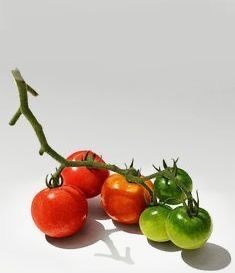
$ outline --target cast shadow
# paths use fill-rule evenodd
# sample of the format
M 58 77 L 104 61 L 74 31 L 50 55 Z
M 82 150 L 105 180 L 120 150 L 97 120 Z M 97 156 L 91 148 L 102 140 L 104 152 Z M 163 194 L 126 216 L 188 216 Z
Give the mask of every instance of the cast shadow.
M 134 262 L 131 257 L 130 252 L 130 247 L 126 247 L 125 253 L 124 257 L 123 255 L 122 257 L 114 245 L 111 239 L 109 237 L 109 239 L 105 241 L 105 242 L 109 249 L 111 253 L 112 254 L 106 254 L 96 253 L 95 256 L 100 257 L 111 258 L 116 260 L 117 261 L 121 261 L 127 264 L 132 265 L 134 264 Z
M 63 238 L 53 238 L 46 235 L 45 237 L 46 237 L 47 242 L 56 247 L 66 249 L 77 249 L 89 246 L 90 245 L 94 244 L 100 240 L 105 237 L 105 230 L 102 224 L 97 221 L 88 218 L 86 223 L 82 229 L 77 233 L 71 236 Z
M 162 251 L 169 252 L 174 252 L 181 251 L 181 249 L 176 246 L 170 241 L 161 243 L 152 241 L 148 239 L 147 240 L 150 246 L 152 246 L 152 247 Z
M 110 254 L 97 253 L 93 254 L 98 257 L 102 257 L 111 258 L 117 261 L 123 262 L 127 264 L 134 264 L 130 254 L 130 248 L 126 246 L 125 255 L 123 256 L 121 255 L 110 237 L 111 234 L 120 231 L 116 228 L 108 230 L 105 230 L 103 225 L 94 219 L 88 218 L 85 227 L 76 234 L 72 236 L 64 238 L 52 238 L 48 236 L 45 236 L 48 243 L 56 247 L 64 249 L 78 249 L 92 245 L 99 241 L 104 242 L 108 249 Z
M 223 269 L 228 266 L 231 262 L 231 256 L 229 252 L 224 248 L 218 245 L 211 243 L 206 243 L 206 244 L 203 248 L 195 250 L 183 250 L 181 254 L 183 261 L 192 267 L 201 270 L 214 271 Z
M 110 218 L 106 213 L 101 206 L 100 202 L 100 198 L 99 196 L 95 198 L 88 199 L 89 212 L 88 213 L 88 218 L 98 220 L 110 220 Z M 113 220 L 112 221 L 114 225 L 117 229 L 117 231 L 123 231 L 128 233 L 137 234 L 142 234 L 141 232 L 138 224 L 131 224 L 133 225 L 119 223 Z
M 118 231 L 122 231 L 133 234 L 142 235 L 141 231 L 138 224 L 124 224 L 117 222 L 113 220 L 112 221 L 114 225 Z
M 88 206 L 89 208 L 88 217 L 93 219 L 100 220 L 104 220 L 109 219 L 108 215 L 105 212 L 101 206 L 100 201 L 100 196 L 99 196 L 95 198 L 88 199 Z

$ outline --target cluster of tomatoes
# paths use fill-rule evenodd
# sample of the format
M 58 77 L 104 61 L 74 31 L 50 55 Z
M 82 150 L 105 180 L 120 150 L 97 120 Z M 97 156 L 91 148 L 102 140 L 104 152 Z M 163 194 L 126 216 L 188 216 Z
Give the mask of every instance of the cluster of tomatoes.
M 85 223 L 88 212 L 88 204 L 87 199 L 101 194 L 101 206 L 111 219 L 118 222 L 126 224 L 139 224 L 141 231 L 148 239 L 158 242 L 163 242 L 171 240 L 176 246 L 186 249 L 195 249 L 203 246 L 210 236 L 212 229 L 212 224 L 210 216 L 206 210 L 199 208 L 199 204 L 196 204 L 194 214 L 190 214 L 186 204 L 177 207 L 176 205 L 184 203 L 185 193 L 175 182 L 160 176 L 157 176 L 154 182 L 150 181 L 145 182 L 148 187 L 160 201 L 157 203 L 152 201 L 152 197 L 149 192 L 141 185 L 128 182 L 125 177 L 119 174 L 110 174 L 108 170 L 82 167 L 67 167 L 62 171 L 61 176 L 63 183 L 60 185 L 51 185 L 37 194 L 33 200 L 31 210 L 33 219 L 38 228 L 44 233 L 49 236 L 58 238 L 70 236 L 79 231 Z M 177 173 L 176 178 L 187 191 L 192 191 L 192 181 L 189 175 L 183 169 L 177 169 Z M 95 161 L 104 163 L 103 159 L 91 151 L 79 151 L 68 157 L 68 160 L 75 161 L 84 160 L 84 157 L 91 156 Z M 174 205 L 174 209 L 168 205 Z

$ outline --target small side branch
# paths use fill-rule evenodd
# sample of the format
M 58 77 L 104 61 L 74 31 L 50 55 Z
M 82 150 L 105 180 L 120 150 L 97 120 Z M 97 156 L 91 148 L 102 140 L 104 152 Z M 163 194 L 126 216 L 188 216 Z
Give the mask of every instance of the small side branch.
M 21 109 L 19 108 L 16 112 L 12 118 L 9 123 L 10 126 L 14 126 L 20 117 L 22 113 L 21 114 Z
M 12 118 L 9 123 L 10 126 L 14 126 L 20 117 L 22 113 L 21 110 L 20 106 L 19 108 L 16 112 Z M 38 96 L 38 94 L 30 85 L 26 84 L 26 88 L 29 93 L 34 96 Z M 13 71 L 12 70 L 13 76 L 14 74 L 15 79 L 19 80 L 24 81 L 18 70 L 17 69 Z

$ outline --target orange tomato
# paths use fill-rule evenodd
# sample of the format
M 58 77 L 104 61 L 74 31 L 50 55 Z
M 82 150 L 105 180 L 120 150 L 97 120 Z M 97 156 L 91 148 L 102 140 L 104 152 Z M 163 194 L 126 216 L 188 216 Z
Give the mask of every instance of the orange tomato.
M 138 184 L 134 183 L 130 183 L 126 180 L 124 176 L 117 174 L 113 174 L 106 179 L 102 187 L 101 194 L 101 204 L 107 214 L 114 220 L 121 223 L 129 224 L 133 224 L 138 223 L 141 214 L 145 208 L 150 204 L 151 198 L 149 192 L 142 186 Z M 153 185 L 151 181 L 144 182 L 152 189 Z

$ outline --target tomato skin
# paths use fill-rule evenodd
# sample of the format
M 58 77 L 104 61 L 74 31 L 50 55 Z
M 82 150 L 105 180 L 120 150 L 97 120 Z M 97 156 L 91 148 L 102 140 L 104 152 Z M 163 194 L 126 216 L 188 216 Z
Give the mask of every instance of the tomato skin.
M 157 197 L 161 200 L 160 201 L 168 204 L 175 205 L 182 203 L 185 197 L 185 195 L 182 191 L 176 184 L 175 182 L 171 180 L 167 180 L 166 178 L 162 177 L 157 177 L 154 184 L 155 189 Z M 192 191 L 192 181 L 190 177 L 184 170 L 180 169 L 179 168 L 177 174 L 176 178 L 179 182 L 183 184 L 185 188 L 189 191 Z
M 138 223 L 140 215 L 142 212 L 150 202 L 150 194 L 141 186 L 135 183 L 129 183 L 125 178 L 125 177 L 119 174 L 113 174 L 107 178 L 104 183 L 101 192 L 101 204 L 104 209 L 109 216 L 114 220 L 121 223 L 128 224 L 134 224 Z M 151 181 L 145 182 L 151 187 L 152 183 Z
M 47 188 L 39 192 L 33 199 L 31 207 L 31 211 L 32 217 L 37 227 L 45 234 L 51 237 L 58 238 L 70 236 L 80 230 L 84 224 L 87 217 L 88 209 L 88 205 L 85 196 L 81 191 L 76 188 L 69 186 L 63 186 L 51 189 Z
M 181 206 L 174 209 L 169 215 L 166 222 L 166 227 L 167 233 L 171 241 L 177 246 L 183 249 L 196 249 L 202 247 L 206 242 L 209 238 L 212 232 L 212 221 L 210 216 L 206 210 L 199 208 L 199 212 L 197 216 L 189 216 L 185 207 Z
M 169 237 L 166 231 L 165 223 L 168 216 L 172 209 L 172 208 L 166 205 L 159 205 L 155 206 L 152 206 L 144 210 L 141 215 L 139 221 L 140 228 L 143 234 L 149 239 L 156 242 L 164 242 L 169 241 Z
M 105 180 L 109 175 L 109 171 L 104 169 L 94 169 L 83 167 L 68 167 L 63 170 L 61 174 L 63 178 L 64 182 L 64 185 L 70 185 L 78 187 L 79 189 L 83 191 L 87 198 L 91 198 L 96 196 L 100 194 L 102 186 Z M 86 155 L 91 156 L 96 155 L 91 151 L 83 150 L 85 151 L 79 151 L 74 153 L 67 158 L 69 160 L 74 161 L 79 160 L 83 160 Z M 104 162 L 101 157 L 100 158 L 97 154 L 95 157 L 95 161 L 99 162 L 104 163 Z

